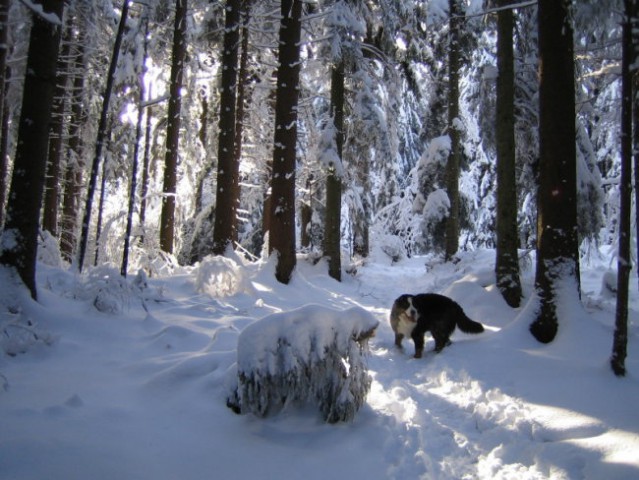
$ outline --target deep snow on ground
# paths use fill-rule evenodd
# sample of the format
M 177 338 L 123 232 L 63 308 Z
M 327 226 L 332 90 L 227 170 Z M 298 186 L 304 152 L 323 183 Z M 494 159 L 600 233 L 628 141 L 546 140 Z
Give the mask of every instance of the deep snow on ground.
M 494 286 L 492 250 L 464 253 L 457 264 L 444 264 L 420 256 L 393 264 L 381 254 L 338 283 L 327 276 L 325 264 L 311 265 L 301 258 L 290 286 L 276 283 L 271 263 L 236 265 L 204 264 L 199 268 L 182 268 L 169 277 L 151 278 L 143 296 L 122 292 L 102 299 L 112 313 L 102 313 L 94 307 L 95 290 L 69 272 L 40 265 L 38 273 L 40 304 L 27 304 L 21 313 L 3 313 L 0 321 L 4 326 L 18 318 L 32 322 L 25 332 L 37 331 L 39 340 L 17 356 L 0 354 L 0 479 L 39 479 L 285 479 L 368 478 L 488 479 L 511 478 L 620 479 L 639 478 L 639 369 L 636 276 L 631 287 L 628 375 L 617 379 L 608 366 L 614 326 L 614 298 L 601 286 L 611 261 L 603 255 L 582 263 L 582 300 L 560 305 L 560 331 L 553 344 L 539 345 L 527 331 L 533 313 L 527 308 L 533 273 L 529 258 L 523 273 L 526 297 L 520 309 L 509 309 Z M 355 306 L 368 310 L 381 322 L 371 342 L 368 365 L 373 381 L 367 401 L 351 422 L 327 425 L 313 406 L 295 406 L 267 419 L 235 414 L 224 404 L 235 375 L 238 335 L 247 326 L 272 313 L 288 311 L 310 304 L 345 310 Z M 412 342 L 406 342 L 404 351 L 396 350 L 387 317 L 393 300 L 403 292 L 441 292 L 460 302 L 469 316 L 487 326 L 481 335 L 453 334 L 453 344 L 438 355 L 429 350 L 422 359 L 412 359 Z M 10 348 L 6 327 L 0 345 Z M 4 293 L 4 305 L 15 299 Z

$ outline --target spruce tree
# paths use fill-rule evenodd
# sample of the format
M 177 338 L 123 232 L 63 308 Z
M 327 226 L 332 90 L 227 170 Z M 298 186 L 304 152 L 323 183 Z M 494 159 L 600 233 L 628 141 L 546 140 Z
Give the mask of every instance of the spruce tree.
M 540 90 L 539 97 L 540 119 L 540 154 L 539 165 L 537 255 L 535 286 L 540 305 L 536 318 L 530 327 L 531 333 L 539 342 L 548 343 L 554 339 L 558 329 L 557 305 L 561 296 L 568 294 L 570 288 L 579 290 L 578 267 L 577 212 L 576 171 L 574 57 L 573 48 L 573 31 L 569 12 L 570 0 L 539 0 L 538 5 L 538 19 L 540 70 Z
M 34 3 L 28 53 L 16 150 L 5 224 L 1 242 L 0 263 L 15 269 L 30 292 L 33 299 L 37 300 L 36 281 L 35 277 L 40 214 L 42 204 L 46 165 L 49 129 L 55 84 L 56 65 L 61 35 L 64 4 L 62 0 L 43 0 Z

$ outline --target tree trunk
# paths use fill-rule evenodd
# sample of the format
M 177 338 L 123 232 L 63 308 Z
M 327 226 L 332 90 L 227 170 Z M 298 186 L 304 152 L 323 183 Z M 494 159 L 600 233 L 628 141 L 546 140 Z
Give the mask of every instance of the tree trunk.
M 371 209 L 370 194 L 371 190 L 370 177 L 370 168 L 369 159 L 363 155 L 358 158 L 355 169 L 358 182 L 362 189 L 362 194 L 361 201 L 362 209 L 354 209 L 353 213 L 353 253 L 363 258 L 367 257 L 370 251 L 369 230 L 369 217 Z
M 624 0 L 625 12 L 625 17 L 622 27 L 622 70 L 621 75 L 622 85 L 621 108 L 621 164 L 618 259 L 617 266 L 617 296 L 614 334 L 612 356 L 610 361 L 613 372 L 618 376 L 624 376 L 626 372 L 625 360 L 627 353 L 628 321 L 629 280 L 632 263 L 630 248 L 631 227 L 630 223 L 632 188 L 632 81 L 630 68 L 633 63 L 632 27 L 637 15 L 637 0 Z
M 335 166 L 328 168 L 326 183 L 326 202 L 324 248 L 324 254 L 328 259 L 329 276 L 341 282 L 340 224 L 341 220 L 341 197 L 342 181 Z M 342 161 L 344 110 L 344 61 L 340 60 L 338 64 L 333 66 L 331 80 L 331 104 L 337 152 L 340 161 Z
M 96 224 L 95 250 L 94 255 L 94 266 L 99 265 L 99 258 L 101 247 L 102 226 L 104 211 L 104 206 L 106 195 L 106 188 L 108 171 L 107 168 L 108 165 L 106 159 L 102 164 L 102 168 L 99 200 L 98 205 L 98 214 Z M 109 143 L 110 142 L 111 134 L 113 127 L 113 121 L 111 118 L 105 137 Z
M 78 270 L 82 271 L 87 248 L 93 199 L 96 187 L 103 146 L 105 139 L 107 127 L 108 114 L 110 99 L 115 79 L 115 72 L 119 56 L 119 53 L 124 33 L 129 6 L 129 0 L 124 0 L 122 6 L 121 16 L 115 40 L 114 46 L 107 76 L 101 114 L 99 122 L 95 147 L 95 152 L 92 164 L 84 212 L 81 227 L 80 244 L 78 256 Z
M 142 136 L 143 110 L 143 103 L 145 98 L 144 77 L 146 70 L 145 66 L 147 57 L 148 47 L 148 34 L 149 28 L 148 11 L 143 13 L 144 30 L 143 51 L 139 77 L 139 93 L 138 97 L 136 130 L 132 158 L 131 176 L 126 227 L 125 230 L 123 253 L 121 267 L 121 276 L 126 277 L 127 275 L 130 241 L 133 222 L 137 181 L 139 158 L 139 149 Z
M 635 230 L 637 254 L 637 258 L 639 258 L 639 68 L 633 68 L 630 73 L 632 78 L 632 120 L 633 128 L 632 147 L 634 168 L 635 218 Z M 631 33 L 632 44 L 634 47 L 631 51 L 633 66 L 639 57 L 639 20 L 639 1 L 633 0 L 633 15 L 631 19 L 632 24 Z M 639 267 L 637 271 L 639 281 Z
M 172 254 L 174 249 L 175 219 L 178 151 L 181 108 L 181 98 L 180 91 L 182 87 L 184 66 L 186 54 L 187 0 L 176 0 L 176 11 L 175 16 L 170 83 L 166 148 L 162 206 L 160 225 L 160 247 L 164 252 Z
M 60 221 L 60 248 L 62 256 L 68 263 L 72 262 L 76 245 L 77 216 L 80 210 L 81 195 L 83 184 L 84 163 L 82 154 L 83 146 L 81 135 L 82 127 L 86 121 L 86 113 L 83 100 L 84 95 L 85 61 L 85 55 L 84 36 L 80 27 L 78 35 L 73 66 L 73 82 L 71 102 L 71 115 L 68 133 L 69 138 L 66 159 L 62 213 Z
M 271 211 L 269 241 L 269 253 L 277 252 L 278 256 L 275 275 L 279 282 L 288 284 L 296 264 L 295 245 L 295 184 L 298 98 L 299 94 L 300 50 L 302 0 L 282 0 L 281 5 L 282 16 L 279 33 L 279 41 L 274 140 L 272 176 L 272 192 L 270 204 Z
M 553 341 L 558 329 L 558 322 L 556 308 L 560 287 L 565 286 L 579 290 L 576 191 L 575 101 L 573 37 L 569 14 L 569 0 L 539 0 L 538 5 L 538 21 L 540 64 L 540 88 L 539 95 L 540 117 L 540 146 L 537 231 L 538 235 L 535 287 L 540 303 L 540 308 L 536 318 L 530 327 L 531 332 L 538 341 L 545 343 Z M 569 293 L 563 288 L 560 295 Z
M 240 206 L 241 191 L 240 187 L 239 168 L 241 162 L 243 143 L 243 139 L 244 123 L 246 119 L 246 105 L 249 94 L 249 76 L 248 63 L 249 57 L 248 53 L 249 49 L 249 29 L 250 11 L 252 0 L 242 0 L 241 5 L 241 20 L 242 26 L 241 30 L 240 59 L 238 78 L 235 126 L 235 134 L 234 151 L 235 163 L 238 167 L 238 171 L 234 178 L 233 192 L 234 202 L 236 209 Z M 234 224 L 232 242 L 238 242 L 238 222 L 236 217 Z
M 227 0 L 226 7 L 225 28 L 223 45 L 219 126 L 217 183 L 216 194 L 216 212 L 214 221 L 213 244 L 213 253 L 217 255 L 223 255 L 228 247 L 233 248 L 233 238 L 235 237 L 236 225 L 237 200 L 235 195 L 239 166 L 235 156 L 236 97 L 237 79 L 238 53 L 240 34 L 240 0 Z
M 48 158 L 45 182 L 44 202 L 42 220 L 42 229 L 47 231 L 54 237 L 58 238 L 58 212 L 60 196 L 60 187 L 62 172 L 63 135 L 65 125 L 64 118 L 66 105 L 67 89 L 69 74 L 69 61 L 71 34 L 71 23 L 65 27 L 65 33 L 61 43 L 56 70 L 56 86 L 53 100 L 48 147 Z
M 6 221 L 1 241 L 0 263 L 15 269 L 30 292 L 33 299 L 37 301 L 37 292 L 35 275 L 40 212 L 45 178 L 49 128 L 55 83 L 56 66 L 62 26 L 63 4 L 62 0 L 44 0 L 33 4 L 49 16 L 57 17 L 59 23 L 55 24 L 37 13 L 33 13 L 26 69 L 16 152 Z
M 448 93 L 448 132 L 451 142 L 451 149 L 446 167 L 446 187 L 450 205 L 449 215 L 446 220 L 445 255 L 447 260 L 452 259 L 459 249 L 459 220 L 460 208 L 459 181 L 461 157 L 461 137 L 459 113 L 459 69 L 461 65 L 460 53 L 460 34 L 463 14 L 460 0 L 449 0 L 449 77 L 448 82 L 449 86 Z
M 0 0 L 0 230 L 4 223 L 4 217 L 6 197 L 8 189 L 8 140 L 9 110 L 7 104 L 7 87 L 10 74 L 10 70 L 7 65 L 7 61 L 9 53 L 9 28 L 8 17 L 10 0 Z
M 522 296 L 518 262 L 517 197 L 516 187 L 514 126 L 515 122 L 514 109 L 514 91 L 513 12 L 510 8 L 498 11 L 497 63 L 498 67 L 496 113 L 497 181 L 496 256 L 495 273 L 498 287 L 506 303 L 513 308 L 518 307 Z M 501 0 L 499 5 L 506 8 L 512 0 Z
M 140 196 L 139 222 L 142 235 L 139 242 L 144 245 L 145 235 L 146 210 L 149 181 L 150 155 L 152 126 L 152 116 L 153 110 L 151 106 L 146 106 L 146 113 L 145 140 L 144 146 L 141 189 Z M 152 93 L 150 87 L 148 97 L 150 99 Z

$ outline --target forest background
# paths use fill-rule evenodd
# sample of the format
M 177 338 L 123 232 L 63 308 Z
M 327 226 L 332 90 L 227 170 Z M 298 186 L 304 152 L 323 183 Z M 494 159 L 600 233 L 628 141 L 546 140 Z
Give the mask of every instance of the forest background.
M 459 249 L 495 248 L 497 283 L 509 304 L 518 305 L 518 249 L 537 250 L 537 291 L 541 312 L 531 331 L 542 342 L 552 341 L 557 326 L 553 296 L 560 280 L 579 280 L 579 258 L 618 241 L 619 292 L 626 292 L 630 265 L 630 212 L 632 116 L 631 80 L 635 53 L 631 24 L 637 17 L 637 1 L 481 1 L 477 0 L 264 2 L 183 0 L 138 2 L 133 1 L 0 1 L 2 100 L 0 203 L 3 212 L 2 263 L 15 267 L 35 299 L 35 260 L 78 268 L 106 264 L 119 265 L 122 276 L 142 268 L 152 274 L 168 274 L 177 264 L 191 264 L 234 247 L 252 257 L 278 252 L 277 280 L 287 284 L 299 253 L 329 258 L 329 275 L 340 279 L 343 259 L 365 258 L 373 242 L 381 246 L 391 259 L 435 251 L 451 262 Z M 624 343 L 628 293 L 618 309 L 619 346 Z M 625 349 L 613 354 L 613 368 L 622 375 Z

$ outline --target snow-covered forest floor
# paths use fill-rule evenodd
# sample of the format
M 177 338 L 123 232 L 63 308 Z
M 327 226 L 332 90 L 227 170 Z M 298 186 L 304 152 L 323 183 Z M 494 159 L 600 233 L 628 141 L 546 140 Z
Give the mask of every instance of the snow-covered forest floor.
M 105 269 L 81 279 L 61 269 L 38 266 L 39 304 L 28 303 L 21 313 L 3 314 L 1 346 L 6 350 L 27 350 L 14 356 L 0 354 L 0 479 L 78 479 L 328 479 L 360 478 L 499 479 L 620 479 L 639 478 L 639 326 L 636 321 L 639 305 L 635 276 L 631 288 L 628 376 L 616 379 L 608 365 L 612 345 L 615 299 L 602 285 L 611 260 L 606 252 L 582 263 L 582 303 L 560 305 L 560 331 L 552 345 L 539 345 L 528 332 L 532 312 L 527 307 L 534 271 L 528 258 L 523 275 L 526 297 L 521 309 L 509 309 L 496 290 L 492 270 L 494 251 L 465 252 L 457 264 L 442 264 L 421 256 L 393 264 L 380 254 L 339 283 L 327 277 L 325 264 L 312 265 L 300 259 L 291 285 L 285 286 L 275 282 L 271 263 L 180 268 L 172 276 L 150 278 L 147 289 L 134 290 L 111 284 L 98 296 Z M 373 381 L 367 401 L 350 423 L 324 424 L 313 406 L 292 408 L 266 419 L 232 413 L 225 404 L 234 373 L 239 333 L 248 325 L 273 312 L 284 312 L 310 303 L 343 310 L 357 305 L 371 312 L 381 322 L 371 342 L 368 364 Z M 486 326 L 486 332 L 473 336 L 455 332 L 452 346 L 437 355 L 430 351 L 421 359 L 412 359 L 412 341 L 401 352 L 394 347 L 388 316 L 393 300 L 403 292 L 441 292 L 459 301 L 468 315 Z M 15 303 L 15 292 L 6 287 L 0 297 L 5 306 Z M 97 294 L 102 311 L 94 307 Z

